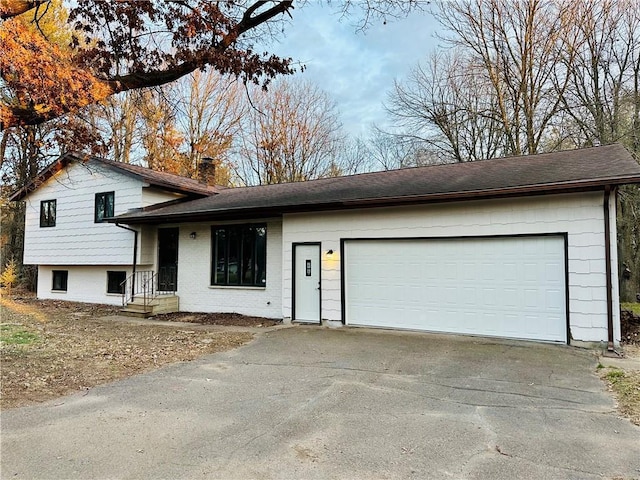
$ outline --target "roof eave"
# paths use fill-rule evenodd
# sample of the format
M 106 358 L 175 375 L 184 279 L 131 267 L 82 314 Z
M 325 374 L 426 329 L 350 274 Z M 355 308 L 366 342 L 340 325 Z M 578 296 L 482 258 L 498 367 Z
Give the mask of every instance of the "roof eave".
M 196 189 L 173 185 L 135 172 L 120 168 L 104 161 L 98 157 L 89 156 L 85 158 L 79 156 L 73 152 L 67 152 L 62 155 L 54 162 L 38 174 L 37 177 L 26 185 L 15 191 L 8 197 L 9 201 L 19 201 L 35 190 L 44 182 L 61 170 L 68 166 L 72 161 L 83 162 L 87 160 L 92 160 L 98 162 L 108 168 L 115 169 L 121 174 L 146 182 L 151 186 L 173 192 L 184 194 L 189 197 L 203 198 L 215 194 L 216 192 L 203 189 Z
M 202 198 L 217 194 L 217 192 L 212 192 L 198 191 L 194 189 L 189 189 L 181 187 L 173 186 L 167 183 L 160 182 L 145 178 L 141 176 L 141 177 L 149 186 L 176 193 L 181 193 L 191 197 L 195 197 Z
M 25 185 L 12 193 L 8 198 L 9 201 L 19 201 L 35 190 L 44 182 L 68 165 L 72 160 L 76 158 L 72 153 L 65 153 L 38 174 L 35 178 Z
M 220 210 L 211 210 L 187 213 L 179 212 L 171 214 L 119 216 L 114 218 L 113 222 L 137 224 L 177 223 L 218 220 L 277 217 L 290 213 L 299 213 L 348 209 L 384 207 L 418 204 L 440 203 L 456 201 L 482 200 L 496 198 L 543 195 L 544 194 L 578 193 L 582 191 L 589 191 L 598 190 L 606 186 L 640 183 L 640 175 L 575 182 L 560 182 L 553 184 L 536 185 L 486 190 L 477 190 L 461 192 L 450 192 L 420 195 L 349 200 L 336 202 L 311 203 L 295 205 L 278 205 L 270 207 L 251 207 Z

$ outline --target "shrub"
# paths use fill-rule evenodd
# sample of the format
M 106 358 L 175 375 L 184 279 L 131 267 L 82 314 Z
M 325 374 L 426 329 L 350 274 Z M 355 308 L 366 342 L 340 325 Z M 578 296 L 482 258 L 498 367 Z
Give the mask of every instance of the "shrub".
M 18 283 L 19 278 L 18 273 L 18 266 L 16 260 L 12 259 L 5 265 L 4 269 L 0 275 L 0 284 L 9 290 Z

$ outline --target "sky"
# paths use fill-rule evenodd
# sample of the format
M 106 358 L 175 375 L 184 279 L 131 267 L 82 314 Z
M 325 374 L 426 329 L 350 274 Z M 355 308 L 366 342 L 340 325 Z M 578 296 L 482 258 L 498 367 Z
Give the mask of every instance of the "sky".
M 312 81 L 331 95 L 337 105 L 341 120 L 347 132 L 355 136 L 366 136 L 372 123 L 383 125 L 389 121 L 382 105 L 393 86 L 394 79 L 402 80 L 419 61 L 425 58 L 439 44 L 435 36 L 437 24 L 432 15 L 425 11 L 412 13 L 409 17 L 397 20 L 390 20 L 386 25 L 380 20 L 374 20 L 373 25 L 364 32 L 358 32 L 356 23 L 359 17 L 341 18 L 335 9 L 319 3 L 312 2 L 302 8 L 294 9 L 292 22 L 285 30 L 285 34 L 280 43 L 269 47 L 278 55 L 289 57 L 306 65 L 306 71 L 295 75 Z

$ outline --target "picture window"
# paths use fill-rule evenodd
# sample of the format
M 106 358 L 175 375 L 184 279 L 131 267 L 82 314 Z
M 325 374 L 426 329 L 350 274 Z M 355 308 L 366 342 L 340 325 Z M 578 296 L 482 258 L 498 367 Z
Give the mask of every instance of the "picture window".
M 266 225 L 245 225 L 217 226 L 212 228 L 212 243 L 213 258 L 211 285 L 266 286 Z

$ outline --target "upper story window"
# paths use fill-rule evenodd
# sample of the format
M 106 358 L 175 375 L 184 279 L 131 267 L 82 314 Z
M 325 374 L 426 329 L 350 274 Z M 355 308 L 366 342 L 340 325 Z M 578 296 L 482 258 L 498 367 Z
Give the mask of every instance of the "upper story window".
M 54 227 L 56 224 L 56 199 L 52 200 L 47 200 L 41 201 L 40 210 L 40 227 Z
M 114 192 L 103 192 L 95 194 L 95 223 L 99 223 L 103 222 L 105 218 L 114 217 L 114 212 L 115 196 Z
M 212 228 L 212 248 L 213 252 L 212 259 L 212 272 L 211 285 L 266 286 L 266 225 L 262 224 L 256 225 L 242 225 L 216 226 Z

